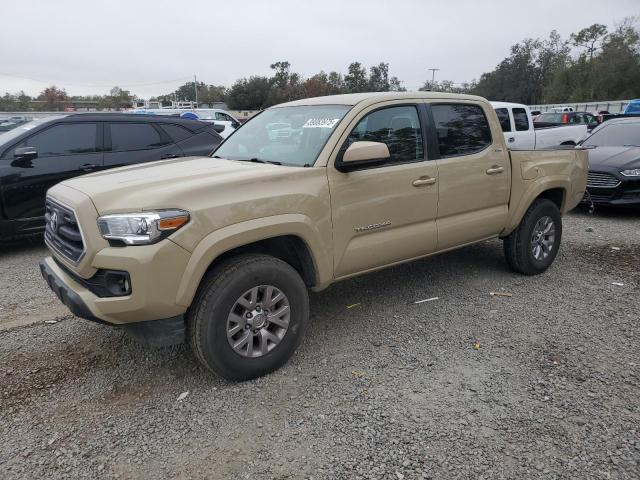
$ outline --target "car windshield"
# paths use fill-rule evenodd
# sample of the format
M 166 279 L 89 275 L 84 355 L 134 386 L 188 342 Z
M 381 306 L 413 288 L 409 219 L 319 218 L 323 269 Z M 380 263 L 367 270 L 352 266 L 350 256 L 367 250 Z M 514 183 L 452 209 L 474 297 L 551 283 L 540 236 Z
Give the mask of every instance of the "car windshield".
M 583 142 L 583 146 L 587 147 L 600 146 L 640 146 L 640 122 L 631 122 L 629 123 L 624 123 L 605 125 L 600 129 L 595 132 Z
M 638 102 L 634 101 L 634 102 L 629 103 L 627 107 L 626 106 L 625 114 L 640 114 L 640 102 Z
M 48 121 L 53 120 L 64 117 L 66 115 L 53 115 L 33 120 L 27 123 L 20 125 L 5 133 L 0 133 L 0 145 L 5 144 L 16 138 L 24 133 L 29 131 L 41 124 Z
M 213 152 L 214 156 L 234 160 L 261 161 L 279 163 L 298 166 L 313 165 L 319 153 L 338 124 L 351 107 L 344 105 L 320 105 L 314 106 L 277 107 L 266 110 L 253 118 L 235 132 Z
M 542 123 L 546 122 L 551 123 L 562 123 L 562 113 L 543 113 L 537 118 L 537 122 L 541 122 Z

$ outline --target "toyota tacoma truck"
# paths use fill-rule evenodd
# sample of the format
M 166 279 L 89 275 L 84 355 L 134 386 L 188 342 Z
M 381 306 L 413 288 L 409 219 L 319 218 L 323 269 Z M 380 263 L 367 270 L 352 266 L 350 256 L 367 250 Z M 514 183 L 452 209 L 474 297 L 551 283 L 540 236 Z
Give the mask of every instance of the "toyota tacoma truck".
M 336 281 L 494 238 L 503 239 L 506 262 L 514 270 L 528 276 L 544 272 L 557 256 L 562 234 L 561 215 L 578 205 L 585 192 L 588 165 L 587 150 L 508 151 L 496 113 L 489 102 L 480 97 L 426 92 L 404 93 L 367 93 L 304 99 L 266 109 L 233 133 L 208 157 L 193 157 L 125 167 L 67 180 L 51 188 L 47 195 L 45 241 L 52 255 L 39 264 L 49 286 L 77 317 L 121 327 L 152 345 L 189 341 L 195 356 L 210 370 L 230 380 L 244 380 L 263 375 L 285 364 L 300 343 L 309 319 L 308 288 L 319 292 Z

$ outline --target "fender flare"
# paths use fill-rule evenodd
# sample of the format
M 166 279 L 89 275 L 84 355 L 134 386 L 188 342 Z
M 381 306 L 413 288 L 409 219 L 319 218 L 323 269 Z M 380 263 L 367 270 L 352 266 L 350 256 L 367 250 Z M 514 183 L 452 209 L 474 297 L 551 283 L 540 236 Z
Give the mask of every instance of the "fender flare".
M 560 208 L 560 212 L 564 213 L 566 204 L 572 189 L 571 182 L 561 175 L 545 176 L 527 185 L 525 190 L 521 194 L 519 204 L 511 206 L 507 225 L 500 235 L 501 237 L 509 234 L 519 225 L 526 212 L 530 206 L 543 192 L 553 189 L 562 189 L 564 193 L 563 199 L 563 203 Z
M 328 283 L 333 275 L 333 258 L 329 245 L 321 240 L 322 236 L 309 217 L 301 214 L 284 214 L 254 219 L 230 225 L 214 231 L 209 234 L 201 240 L 193 251 L 182 277 L 176 296 L 176 304 L 189 307 L 201 281 L 211 264 L 222 254 L 239 247 L 270 238 L 282 236 L 297 236 L 306 244 L 313 262 L 316 274 L 316 281 L 318 285 Z

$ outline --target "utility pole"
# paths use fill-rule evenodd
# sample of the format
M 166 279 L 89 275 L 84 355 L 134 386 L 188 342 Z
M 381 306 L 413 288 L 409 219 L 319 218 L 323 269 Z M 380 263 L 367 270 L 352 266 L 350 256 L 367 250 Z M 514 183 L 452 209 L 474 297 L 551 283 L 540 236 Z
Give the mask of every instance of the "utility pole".
M 198 99 L 197 82 L 196 76 L 194 73 L 194 83 L 195 99 L 195 103 L 197 109 L 198 103 Z
M 432 76 L 431 89 L 433 90 L 435 82 L 435 72 L 441 70 L 438 68 L 430 68 L 426 70 L 432 71 Z

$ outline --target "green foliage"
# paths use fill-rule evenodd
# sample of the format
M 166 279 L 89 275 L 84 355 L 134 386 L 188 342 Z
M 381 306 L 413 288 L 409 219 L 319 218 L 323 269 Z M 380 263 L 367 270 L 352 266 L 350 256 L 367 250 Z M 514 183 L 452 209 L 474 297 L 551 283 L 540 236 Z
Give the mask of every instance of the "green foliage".
M 491 72 L 482 74 L 472 93 L 494 100 L 510 101 L 528 104 L 593 101 L 635 98 L 640 97 L 640 38 L 634 19 L 626 19 L 610 34 L 606 26 L 597 23 L 571 35 L 568 41 L 562 40 L 558 32 L 552 31 L 548 39 L 526 39 L 511 47 L 510 54 Z

